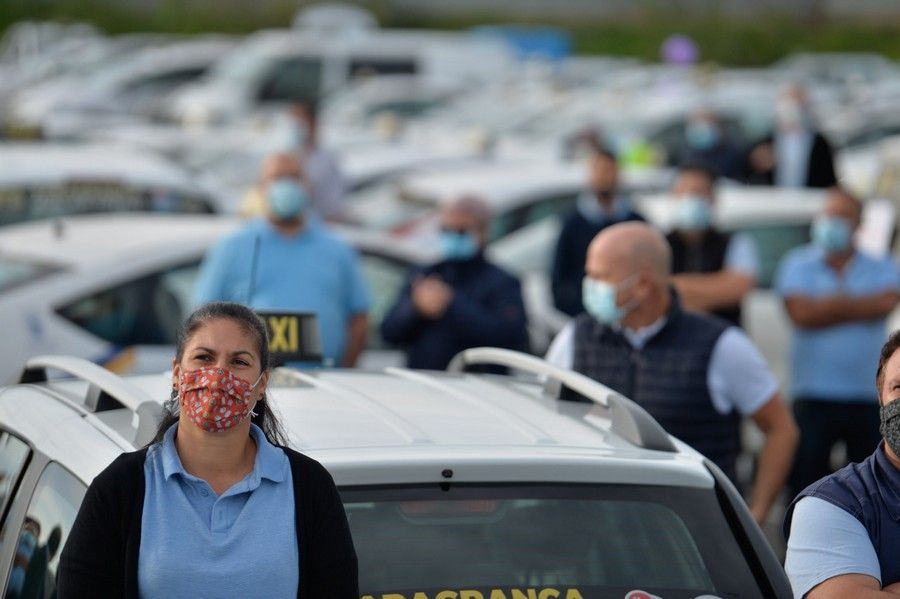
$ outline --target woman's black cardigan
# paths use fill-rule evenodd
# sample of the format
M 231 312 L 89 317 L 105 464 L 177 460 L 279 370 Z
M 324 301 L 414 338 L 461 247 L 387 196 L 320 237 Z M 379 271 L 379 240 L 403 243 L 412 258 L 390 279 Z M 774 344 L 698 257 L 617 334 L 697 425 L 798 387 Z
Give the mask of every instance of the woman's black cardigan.
M 62 599 L 92 597 L 116 597 L 138 599 L 138 565 L 145 486 L 144 469 L 146 449 L 123 454 L 95 478 L 88 489 L 60 558 L 58 581 L 58 597 Z M 284 447 L 291 466 L 295 503 L 295 515 L 300 561 L 300 580 L 297 599 L 359 599 L 357 560 L 343 506 L 331 475 L 317 461 Z

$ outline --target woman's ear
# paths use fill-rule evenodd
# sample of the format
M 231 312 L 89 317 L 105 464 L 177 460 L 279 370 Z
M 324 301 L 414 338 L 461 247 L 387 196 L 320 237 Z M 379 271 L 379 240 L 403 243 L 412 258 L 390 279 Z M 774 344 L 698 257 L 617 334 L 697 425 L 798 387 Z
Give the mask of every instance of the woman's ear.
M 262 379 L 261 377 L 259 387 L 260 389 L 260 398 L 266 393 L 270 372 L 267 368 L 262 374 Z
M 177 391 L 180 379 L 181 373 L 181 369 L 179 364 L 175 358 L 173 358 L 172 363 L 172 384 L 173 388 Z

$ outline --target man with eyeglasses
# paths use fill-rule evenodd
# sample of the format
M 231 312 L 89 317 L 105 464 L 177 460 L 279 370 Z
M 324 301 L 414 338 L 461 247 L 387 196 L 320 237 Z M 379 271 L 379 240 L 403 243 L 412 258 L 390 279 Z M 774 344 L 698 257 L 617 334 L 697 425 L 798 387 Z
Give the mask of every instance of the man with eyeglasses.
M 443 258 L 435 264 L 413 270 L 398 298 L 381 323 L 381 335 L 386 342 L 406 348 L 408 367 L 430 369 L 444 369 L 456 353 L 468 348 L 486 345 L 522 350 L 527 344 L 526 316 L 519 281 L 514 277 L 486 260 L 483 253 L 488 235 L 490 212 L 482 201 L 473 197 L 462 197 L 449 203 L 442 211 L 440 238 Z
M 606 385 L 641 405 L 671 434 L 698 450 L 733 480 L 736 476 L 736 459 L 740 450 L 739 428 L 743 417 L 751 417 L 766 436 L 750 501 L 750 509 L 757 522 L 763 523 L 787 476 L 798 437 L 797 428 L 780 395 L 776 379 L 756 347 L 742 330 L 717 317 L 683 310 L 677 293 L 671 286 L 672 251 L 662 235 L 644 223 L 621 223 L 607 228 L 595 237 L 588 249 L 583 287 L 584 313 L 574 319 L 555 339 L 547 355 L 548 362 L 575 370 Z

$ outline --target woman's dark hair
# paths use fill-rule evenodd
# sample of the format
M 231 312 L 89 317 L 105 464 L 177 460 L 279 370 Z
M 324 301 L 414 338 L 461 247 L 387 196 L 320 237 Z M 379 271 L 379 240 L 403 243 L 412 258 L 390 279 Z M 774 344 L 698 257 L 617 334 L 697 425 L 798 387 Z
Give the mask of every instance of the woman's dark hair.
M 270 358 L 267 330 L 263 321 L 252 309 L 241 304 L 229 302 L 211 302 L 198 307 L 187 319 L 177 333 L 175 360 L 181 362 L 186 344 L 201 327 L 210 321 L 220 319 L 227 319 L 236 323 L 247 333 L 253 336 L 259 356 L 261 372 L 268 370 Z M 251 422 L 261 428 L 269 441 L 277 445 L 286 445 L 286 436 L 281 425 L 263 394 L 255 407 L 256 416 L 252 417 Z M 177 400 L 177 391 L 173 388 L 171 398 L 165 404 L 164 415 L 156 434 L 150 444 L 161 442 L 167 429 L 178 420 L 178 416 L 172 412 Z
M 881 400 L 881 393 L 884 380 L 886 364 L 898 349 L 900 349 L 900 329 L 891 334 L 881 350 L 876 376 L 876 393 L 880 403 Z

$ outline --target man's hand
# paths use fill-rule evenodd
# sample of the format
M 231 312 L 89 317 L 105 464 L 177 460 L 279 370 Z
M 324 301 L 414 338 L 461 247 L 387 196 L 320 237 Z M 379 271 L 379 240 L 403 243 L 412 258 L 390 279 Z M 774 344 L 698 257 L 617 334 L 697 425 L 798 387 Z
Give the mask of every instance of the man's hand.
M 438 277 L 433 275 L 414 281 L 412 288 L 412 301 L 416 309 L 424 318 L 435 319 L 442 317 L 453 298 L 453 290 Z

